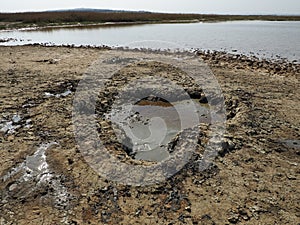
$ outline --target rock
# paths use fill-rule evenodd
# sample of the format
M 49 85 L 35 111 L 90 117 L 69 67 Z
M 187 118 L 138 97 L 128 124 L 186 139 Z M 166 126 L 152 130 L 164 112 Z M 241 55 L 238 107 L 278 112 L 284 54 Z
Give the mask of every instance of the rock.
M 15 136 L 13 135 L 9 135 L 7 138 L 8 141 L 11 142 L 15 139 Z
M 13 191 L 19 186 L 15 183 L 13 183 L 13 184 L 9 186 L 9 191 Z
M 202 97 L 200 98 L 199 102 L 203 104 L 207 104 L 208 103 L 208 99 L 204 96 L 200 96 Z
M 188 206 L 184 208 L 186 209 L 185 210 L 190 213 L 192 212 L 191 208 L 192 207 Z
M 239 214 L 235 214 L 231 215 L 228 219 L 229 222 L 233 224 L 237 224 L 239 221 Z
M 260 59 L 255 56 L 249 56 L 238 54 L 230 54 L 227 52 L 219 52 L 203 51 L 197 50 L 196 53 L 198 55 L 204 60 L 211 64 L 218 65 L 226 65 L 227 67 L 239 69 L 255 69 L 266 70 L 272 74 L 281 74 L 287 72 L 294 74 L 298 74 L 300 69 L 300 65 L 297 60 L 291 62 L 287 62 L 286 59 L 283 59 L 278 56 L 278 60 L 273 60 Z M 236 52 L 235 48 L 232 52 Z

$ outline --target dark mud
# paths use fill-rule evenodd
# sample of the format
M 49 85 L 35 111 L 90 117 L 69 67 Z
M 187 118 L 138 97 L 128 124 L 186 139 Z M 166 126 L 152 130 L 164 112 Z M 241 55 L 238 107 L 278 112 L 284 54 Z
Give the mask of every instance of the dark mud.
M 79 150 L 74 137 L 72 119 L 72 107 L 75 90 L 82 76 L 93 61 L 97 60 L 99 55 L 107 53 L 108 49 L 58 47 L 25 46 L 21 47 L 1 47 L 0 78 L 0 110 L 1 114 L 0 149 L 0 224 L 7 224 L 244 224 L 299 224 L 299 218 L 299 131 L 299 66 L 276 63 L 256 68 L 260 61 L 256 61 L 251 65 L 246 61 L 227 56 L 211 54 L 202 56 L 210 66 L 221 86 L 225 99 L 227 111 L 226 131 L 216 160 L 205 171 L 198 171 L 201 164 L 201 156 L 209 136 L 206 131 L 210 122 L 199 124 L 199 132 L 198 149 L 181 171 L 162 183 L 144 187 L 134 187 L 115 183 L 101 177 L 87 164 Z M 110 122 L 102 121 L 103 135 L 107 137 L 107 144 L 117 148 L 110 149 L 123 160 L 132 163 L 142 163 L 131 158 L 120 143 L 112 143 L 113 133 Z M 104 104 L 96 109 L 99 117 L 110 109 L 110 103 L 102 101 L 112 99 L 113 94 L 107 94 L 108 98 L 98 99 Z M 204 98 L 200 90 L 186 84 L 186 89 L 190 95 Z M 139 105 L 148 105 L 144 101 Z M 164 106 L 168 103 L 158 103 Z M 277 70 L 274 65 L 282 69 Z M 161 67 L 162 71 L 168 68 Z

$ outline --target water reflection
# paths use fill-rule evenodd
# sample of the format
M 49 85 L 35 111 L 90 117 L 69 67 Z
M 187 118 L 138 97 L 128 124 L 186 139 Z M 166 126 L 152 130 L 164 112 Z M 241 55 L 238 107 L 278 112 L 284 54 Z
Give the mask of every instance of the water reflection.
M 77 30 L 87 31 L 97 29 L 112 29 L 127 28 L 137 26 L 148 26 L 152 24 L 134 23 L 123 23 L 125 24 L 120 23 L 116 24 L 112 23 L 105 23 L 103 24 L 96 24 L 82 25 L 82 24 L 66 26 L 64 27 L 56 26 L 50 27 L 52 26 L 41 28 L 40 28 L 37 30 L 34 29 L 25 31 L 28 32 L 35 32 L 39 31 L 46 32 L 55 32 L 59 30 L 68 30 L 79 31 Z

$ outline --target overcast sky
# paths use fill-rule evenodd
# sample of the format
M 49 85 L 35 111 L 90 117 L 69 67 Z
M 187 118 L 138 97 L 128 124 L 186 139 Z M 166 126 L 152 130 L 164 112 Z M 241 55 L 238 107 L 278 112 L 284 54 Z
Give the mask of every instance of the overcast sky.
M 134 10 L 156 11 L 160 12 L 205 13 L 230 14 L 300 14 L 300 0 L 53 0 L 49 1 L 39 0 L 1 0 L 0 12 L 5 12 L 36 11 L 57 9 L 76 8 L 94 8 L 111 9 Z

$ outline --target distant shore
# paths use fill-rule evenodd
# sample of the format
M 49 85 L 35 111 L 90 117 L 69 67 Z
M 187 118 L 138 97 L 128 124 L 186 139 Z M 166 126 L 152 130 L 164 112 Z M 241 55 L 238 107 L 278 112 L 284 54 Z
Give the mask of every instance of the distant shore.
M 35 29 L 51 27 L 59 28 L 64 27 L 92 26 L 109 25 L 124 25 L 141 24 L 164 23 L 183 23 L 206 22 L 222 22 L 226 21 L 249 20 L 278 21 L 300 21 L 300 16 L 288 16 L 266 15 L 225 15 L 203 14 L 181 14 L 159 13 L 131 12 L 79 12 L 67 11 L 65 12 L 37 12 L 15 13 L 0 13 L 0 30 L 27 29 Z
M 21 26 L 20 23 L 13 25 L 11 24 L 8 26 L 12 28 L 2 29 L 0 27 L 0 31 L 24 30 L 26 30 L 30 31 L 32 30 L 49 29 L 72 28 L 91 27 L 113 26 L 129 26 L 134 25 L 153 24 L 174 23 L 198 23 L 202 21 L 196 20 L 164 20 L 154 22 L 156 21 L 151 22 L 147 21 L 126 22 L 114 22 L 94 23 L 87 23 L 89 22 L 84 23 L 80 22 L 74 23 L 59 23 L 61 24 L 55 23 L 50 23 L 45 25 L 41 25 L 33 24 Z

